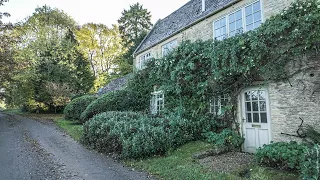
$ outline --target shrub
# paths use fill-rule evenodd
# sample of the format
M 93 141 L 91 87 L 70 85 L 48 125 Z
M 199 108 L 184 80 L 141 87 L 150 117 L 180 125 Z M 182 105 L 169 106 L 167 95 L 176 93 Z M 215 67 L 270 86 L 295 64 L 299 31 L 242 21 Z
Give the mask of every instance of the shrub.
M 105 112 L 95 116 L 84 124 L 84 133 L 82 138 L 82 142 L 92 148 L 105 153 L 115 152 L 119 154 L 124 158 L 138 158 L 163 154 L 170 149 L 174 149 L 185 143 L 194 139 L 194 134 L 190 131 L 193 127 L 193 123 L 188 120 L 173 115 L 169 115 L 164 118 L 155 117 L 151 117 L 137 113 L 131 112 Z
M 139 111 L 143 110 L 143 107 L 141 102 L 140 101 L 139 94 L 133 91 L 121 90 L 112 92 L 106 94 L 94 101 L 89 105 L 81 115 L 80 118 L 81 122 L 85 122 L 87 121 L 95 115 L 103 112 L 112 111 Z
M 97 99 L 97 97 L 89 95 L 85 95 L 74 99 L 65 107 L 64 112 L 65 118 L 69 120 L 80 120 L 80 116 L 81 114 L 86 108 L 90 103 Z
M 258 149 L 255 155 L 256 161 L 261 164 L 268 166 L 275 167 L 283 169 L 288 169 L 297 170 L 300 168 L 300 164 L 304 153 L 307 147 L 305 145 L 299 144 L 293 141 L 289 143 L 284 142 L 280 142 L 274 143 L 268 145 L 264 145 L 263 147 Z
M 217 133 L 211 132 L 204 133 L 204 135 L 209 143 L 212 143 L 219 147 L 224 148 L 231 151 L 235 150 L 239 150 L 241 146 L 244 142 L 244 138 L 243 138 L 239 135 L 233 131 L 229 129 L 224 129 L 221 133 Z
M 315 144 L 313 148 L 307 149 L 304 150 L 304 157 L 302 162 L 301 163 L 300 167 L 301 175 L 303 179 L 313 179 L 315 180 L 320 179 L 320 146 L 317 144 Z

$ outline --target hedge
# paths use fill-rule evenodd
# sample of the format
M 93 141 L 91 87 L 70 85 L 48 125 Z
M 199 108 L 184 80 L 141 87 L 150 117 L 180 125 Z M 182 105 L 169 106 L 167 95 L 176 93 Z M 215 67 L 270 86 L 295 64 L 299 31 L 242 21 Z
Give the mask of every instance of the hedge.
M 85 95 L 74 99 L 65 107 L 64 112 L 65 118 L 69 120 L 74 120 L 78 121 L 80 120 L 80 116 L 81 114 L 86 108 L 90 103 L 97 99 L 97 97 L 95 96 L 89 95 Z

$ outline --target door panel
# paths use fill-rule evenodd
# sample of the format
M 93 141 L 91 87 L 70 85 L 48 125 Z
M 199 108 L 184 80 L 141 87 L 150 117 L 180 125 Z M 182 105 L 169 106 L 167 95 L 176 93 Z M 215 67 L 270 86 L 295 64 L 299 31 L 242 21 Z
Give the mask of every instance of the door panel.
M 268 103 L 269 105 L 268 93 L 266 89 L 252 88 L 242 92 L 241 101 L 242 106 L 243 128 L 243 132 L 245 139 L 245 144 L 244 150 L 248 152 L 255 152 L 257 148 L 261 147 L 265 144 L 269 144 L 271 139 L 270 128 L 270 122 L 271 120 L 269 114 L 269 110 Z

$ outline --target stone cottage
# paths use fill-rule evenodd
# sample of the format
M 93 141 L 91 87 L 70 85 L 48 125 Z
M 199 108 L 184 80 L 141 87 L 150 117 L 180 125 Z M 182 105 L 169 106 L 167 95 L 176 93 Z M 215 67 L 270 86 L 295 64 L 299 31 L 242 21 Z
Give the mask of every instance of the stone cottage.
M 303 119 L 305 124 L 316 125 L 320 125 L 320 70 L 318 61 L 320 59 L 316 56 L 314 61 L 309 61 L 304 65 L 307 67 L 314 67 L 295 75 L 286 82 L 271 82 L 266 85 L 262 85 L 258 81 L 256 86 L 248 87 L 242 90 L 238 99 L 238 120 L 241 125 L 242 134 L 245 138 L 244 151 L 249 152 L 253 152 L 264 144 L 268 144 L 272 141 L 282 141 L 299 140 L 297 136 L 297 131 Z M 204 40 L 215 39 L 220 40 L 236 35 L 234 34 L 253 30 L 261 25 L 265 20 L 278 13 L 291 4 L 295 0 L 190 0 L 189 2 L 165 18 L 158 21 L 136 50 L 134 54 L 135 55 L 134 70 L 137 71 L 144 68 L 145 62 L 152 58 L 158 58 L 164 56 L 184 40 L 189 40 L 194 41 L 198 39 Z M 153 93 L 152 106 L 153 112 L 159 111 L 165 104 L 165 98 L 161 91 Z M 217 101 L 212 104 L 211 107 L 220 110 L 226 97 L 220 97 Z

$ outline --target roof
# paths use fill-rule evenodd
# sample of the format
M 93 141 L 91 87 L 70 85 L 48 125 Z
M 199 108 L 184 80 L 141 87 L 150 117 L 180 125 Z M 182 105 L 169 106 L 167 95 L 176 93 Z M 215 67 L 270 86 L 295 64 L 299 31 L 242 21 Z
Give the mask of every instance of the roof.
M 100 96 L 107 93 L 123 89 L 125 88 L 129 78 L 130 78 L 132 74 L 129 74 L 119 78 L 112 81 L 107 85 L 104 87 L 98 90 L 97 94 Z
M 220 10 L 229 6 L 240 0 L 206 0 L 206 7 L 204 12 L 202 12 L 202 0 L 191 0 L 180 8 L 162 20 L 159 20 L 154 26 L 147 36 L 144 39 L 135 51 L 134 53 L 135 55 L 147 50 L 152 47 L 173 36 L 188 27 L 207 17 L 212 15 Z

